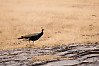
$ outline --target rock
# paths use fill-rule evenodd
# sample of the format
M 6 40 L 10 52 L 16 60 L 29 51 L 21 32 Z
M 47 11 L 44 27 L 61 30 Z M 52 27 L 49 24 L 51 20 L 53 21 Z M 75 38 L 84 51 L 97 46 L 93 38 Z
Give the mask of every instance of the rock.
M 41 61 L 37 61 L 33 63 L 32 66 L 42 65 L 46 63 L 47 62 Z
M 41 66 L 47 66 L 51 65 L 56 66 L 69 66 L 79 64 L 80 62 L 76 60 L 63 60 L 63 61 L 51 62 Z
M 84 45 L 80 45 L 76 44 L 78 45 L 61 46 L 53 47 L 49 48 L 45 48 L 41 49 L 37 48 L 33 49 L 35 48 L 20 48 L 14 49 L 4 50 L 0 50 L 0 66 L 7 66 L 5 65 L 10 66 L 36 66 L 40 65 L 45 66 L 51 66 L 51 65 L 55 66 L 59 66 L 66 65 L 64 66 L 69 65 L 78 65 L 82 66 L 80 65 L 84 66 L 82 65 L 86 66 L 90 65 L 94 65 L 93 62 L 94 64 L 97 60 L 97 63 L 95 64 L 96 66 L 99 62 L 99 44 L 89 44 L 85 46 Z M 36 56 L 40 56 L 41 55 L 55 55 L 62 56 L 58 59 L 53 59 L 42 61 L 34 61 L 33 62 L 32 57 Z M 73 58 L 73 60 L 69 60 L 63 59 L 61 58 Z M 87 65 L 84 64 L 87 63 Z M 90 64 L 91 63 L 93 64 Z

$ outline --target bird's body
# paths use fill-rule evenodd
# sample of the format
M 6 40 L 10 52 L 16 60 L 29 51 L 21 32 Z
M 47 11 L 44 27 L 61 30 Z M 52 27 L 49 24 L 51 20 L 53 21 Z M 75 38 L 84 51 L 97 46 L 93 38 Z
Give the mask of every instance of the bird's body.
M 43 28 L 41 33 L 36 33 L 30 34 L 23 36 L 22 36 L 19 38 L 17 39 L 27 39 L 30 43 L 30 41 L 34 41 L 33 42 L 39 39 L 43 34 L 44 29 Z

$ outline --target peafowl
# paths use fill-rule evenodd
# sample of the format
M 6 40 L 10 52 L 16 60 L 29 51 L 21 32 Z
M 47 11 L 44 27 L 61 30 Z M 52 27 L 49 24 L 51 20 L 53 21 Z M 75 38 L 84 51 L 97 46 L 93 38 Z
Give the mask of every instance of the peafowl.
M 34 41 L 38 40 L 43 34 L 44 29 L 41 27 L 42 28 L 42 32 L 40 33 L 36 33 L 30 34 L 23 36 L 22 36 L 19 38 L 17 39 L 27 39 L 29 42 L 30 44 L 30 40 L 31 42 L 32 40 L 34 45 Z

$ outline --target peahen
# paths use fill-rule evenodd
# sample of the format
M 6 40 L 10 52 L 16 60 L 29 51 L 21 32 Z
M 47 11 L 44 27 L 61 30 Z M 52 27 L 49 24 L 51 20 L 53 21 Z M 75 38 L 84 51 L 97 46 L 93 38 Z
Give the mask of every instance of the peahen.
M 43 34 L 44 29 L 41 27 L 42 28 L 42 32 L 40 33 L 36 33 L 30 34 L 23 36 L 22 36 L 19 38 L 17 39 L 27 39 L 29 42 L 30 44 L 30 40 L 31 42 L 32 40 L 34 45 L 34 41 L 38 40 Z

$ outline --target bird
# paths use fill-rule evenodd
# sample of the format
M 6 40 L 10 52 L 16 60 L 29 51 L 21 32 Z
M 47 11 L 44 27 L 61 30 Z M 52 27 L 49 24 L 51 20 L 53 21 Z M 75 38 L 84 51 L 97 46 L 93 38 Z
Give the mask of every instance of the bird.
M 30 40 L 31 42 L 32 40 L 34 45 L 34 41 L 38 40 L 44 33 L 43 31 L 44 31 L 43 27 L 40 28 L 42 29 L 41 33 L 34 33 L 23 36 L 22 36 L 19 38 L 17 39 L 25 39 L 29 41 L 30 44 Z

